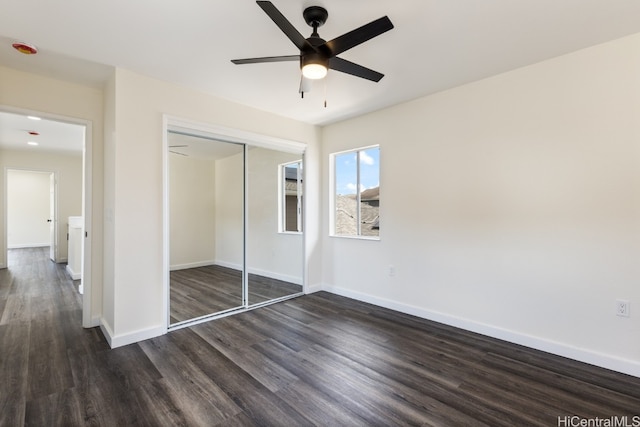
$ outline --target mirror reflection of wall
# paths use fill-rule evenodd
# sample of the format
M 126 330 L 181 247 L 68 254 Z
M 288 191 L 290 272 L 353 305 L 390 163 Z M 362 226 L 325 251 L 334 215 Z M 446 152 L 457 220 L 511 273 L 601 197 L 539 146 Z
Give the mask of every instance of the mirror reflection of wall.
M 302 194 L 302 174 L 296 174 L 294 182 L 290 171 L 288 180 L 285 165 L 297 164 L 301 166 L 301 155 L 263 148 L 252 147 L 248 152 L 248 228 L 247 251 L 247 268 L 249 275 L 249 304 L 253 305 L 292 294 L 302 292 L 303 274 L 303 234 L 297 231 L 298 226 L 297 221 L 301 218 Z M 290 228 L 297 228 L 292 232 L 287 232 L 287 220 L 290 224 Z M 287 213 L 294 217 L 288 220 Z M 292 190 L 296 190 L 295 197 Z
M 199 137 L 168 132 L 169 150 L 170 285 L 170 323 L 172 324 L 243 306 L 243 286 L 242 269 L 243 247 L 243 191 L 244 181 L 243 158 L 244 146 Z
M 224 142 L 202 135 L 197 136 L 182 129 L 168 132 L 169 279 L 169 313 L 171 326 L 181 326 L 191 322 L 272 302 L 302 293 L 304 272 L 303 213 L 303 170 L 302 153 L 292 153 L 248 145 Z

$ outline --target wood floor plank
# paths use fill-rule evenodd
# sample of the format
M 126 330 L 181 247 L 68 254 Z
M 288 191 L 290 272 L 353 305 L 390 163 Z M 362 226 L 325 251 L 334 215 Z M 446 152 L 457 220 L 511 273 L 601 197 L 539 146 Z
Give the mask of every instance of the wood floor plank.
M 82 402 L 83 397 L 79 395 L 75 389 L 71 388 L 59 392 L 43 396 L 29 401 L 27 406 L 25 424 L 27 426 L 70 426 L 91 425 L 88 419 L 85 419 Z
M 4 325 L 0 325 L 0 426 L 23 425 L 24 419 L 28 380 L 28 364 L 30 324 L 23 322 Z
M 31 322 L 31 331 L 29 343 L 29 380 L 28 384 L 29 390 L 28 397 L 32 399 L 54 393 L 60 392 L 74 385 L 71 368 L 68 357 L 66 344 L 57 313 L 53 311 L 48 311 Z
M 246 345 L 238 345 L 241 341 L 230 339 L 228 335 L 225 337 L 228 328 L 213 328 L 202 325 L 195 332 L 210 345 L 215 348 L 231 360 L 237 365 L 271 391 L 275 392 L 291 382 L 299 380 L 284 367 L 275 363 L 261 354 L 254 351 Z
M 107 351 L 86 354 L 71 352 L 69 355 L 76 385 L 73 390 L 81 397 L 81 412 L 86 425 L 105 426 L 120 426 L 137 425 L 140 416 L 141 408 L 138 404 L 138 400 L 133 398 L 136 389 L 141 386 L 142 382 L 131 382 L 127 376 L 113 372 L 105 362 Z M 150 376 L 148 382 L 156 381 Z M 131 361 L 134 368 L 136 361 Z
M 178 407 L 183 409 L 185 420 L 188 425 L 209 425 L 219 423 L 240 413 L 241 409 L 220 389 L 216 383 L 209 378 L 194 364 L 192 360 L 185 356 L 173 342 L 172 337 L 167 336 L 151 341 L 144 342 L 140 344 L 143 350 L 163 376 L 158 382 L 163 388 L 166 394 Z M 189 330 L 182 333 L 189 333 Z
M 195 334 L 178 333 L 173 336 L 175 341 L 183 352 L 210 378 L 241 408 L 248 418 L 259 425 L 294 425 L 298 426 L 311 425 L 309 421 L 284 401 L 270 391 L 250 375 L 221 353 L 212 347 L 208 346 L 202 338 Z
M 0 325 L 22 322 L 29 322 L 31 317 L 31 304 L 30 297 L 26 295 L 14 294 L 15 295 L 10 295 L 6 298 L 3 311 L 2 318 L 0 318 Z
M 601 385 L 597 385 L 563 374 L 559 374 L 553 370 L 524 363 L 505 356 L 490 353 L 483 359 L 483 364 L 491 369 L 488 375 L 483 372 L 475 373 L 481 377 L 476 380 L 484 384 L 497 383 L 502 387 L 508 389 L 510 393 L 521 393 L 525 389 L 530 400 L 537 399 L 546 405 L 557 407 L 558 402 L 562 402 L 562 409 L 574 413 L 580 412 L 594 416 L 601 416 L 609 411 L 619 414 L 634 415 L 627 409 L 632 408 L 640 408 L 640 398 L 609 389 Z

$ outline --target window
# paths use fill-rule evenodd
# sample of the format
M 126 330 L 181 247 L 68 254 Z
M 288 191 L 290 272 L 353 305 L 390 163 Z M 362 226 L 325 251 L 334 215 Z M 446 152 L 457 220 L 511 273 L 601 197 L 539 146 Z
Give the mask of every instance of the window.
M 279 165 L 280 189 L 280 232 L 303 232 L 303 227 L 302 219 L 303 217 L 303 177 L 302 160 Z
M 334 175 L 333 236 L 379 237 L 379 206 L 380 202 L 379 191 L 380 181 L 379 177 L 380 171 L 379 167 L 380 151 L 379 146 L 374 146 L 345 152 L 331 154 Z

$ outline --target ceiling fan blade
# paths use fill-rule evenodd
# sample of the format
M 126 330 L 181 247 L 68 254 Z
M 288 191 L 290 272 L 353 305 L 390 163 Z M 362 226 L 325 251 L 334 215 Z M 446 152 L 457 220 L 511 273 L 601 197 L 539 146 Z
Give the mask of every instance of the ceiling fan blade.
M 332 53 L 333 56 L 337 56 L 345 51 L 354 47 L 394 28 L 393 24 L 387 16 L 378 19 L 353 30 L 325 43 Z
M 169 150 L 169 152 L 175 154 L 183 156 L 187 156 L 188 158 L 188 155 L 186 154 L 175 151 Z
M 332 57 L 329 62 L 329 68 L 338 71 L 359 77 L 370 80 L 375 82 L 379 82 L 385 75 L 362 66 L 346 60 L 336 57 Z
M 283 56 L 265 57 L 255 58 L 237 59 L 231 60 L 232 63 L 237 64 L 247 64 L 262 63 L 275 62 L 296 61 L 300 61 L 300 55 L 289 55 L 287 56 Z
M 257 3 L 263 10 L 285 34 L 294 44 L 299 50 L 308 49 L 316 50 L 303 36 L 270 1 L 257 1 Z

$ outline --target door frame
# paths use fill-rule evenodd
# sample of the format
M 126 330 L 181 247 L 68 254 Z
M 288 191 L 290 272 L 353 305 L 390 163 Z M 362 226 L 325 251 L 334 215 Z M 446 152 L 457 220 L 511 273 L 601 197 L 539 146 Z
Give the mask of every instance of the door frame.
M 50 188 L 49 198 L 50 214 L 49 222 L 54 223 L 49 225 L 53 227 L 53 233 L 50 232 L 50 259 L 57 263 L 59 258 L 58 255 L 58 234 L 59 230 L 58 209 L 58 176 L 57 172 L 49 172 Z
M 84 127 L 84 147 L 82 155 L 83 172 L 82 177 L 82 213 L 84 225 L 83 230 L 85 235 L 82 254 L 82 284 L 83 288 L 82 301 L 82 327 L 88 328 L 99 326 L 100 318 L 93 313 L 92 283 L 93 262 L 92 251 L 93 233 L 92 235 L 93 205 L 92 189 L 93 185 L 93 141 L 92 137 L 93 131 L 93 125 L 91 121 L 83 119 L 28 109 L 19 108 L 0 104 L 0 111 L 8 113 L 23 115 L 27 116 L 31 115 L 40 117 L 44 119 L 77 125 Z M 5 261 L 7 258 L 7 235 L 6 178 L 5 174 L 3 209 L 4 217 L 4 251 Z M 9 166 L 9 169 L 19 169 L 19 168 Z
M 4 221 L 4 243 L 6 268 L 8 265 L 8 215 L 9 205 L 8 201 L 9 179 L 9 172 L 14 171 L 45 175 L 49 176 L 49 183 L 53 177 L 53 194 L 49 193 L 49 198 L 48 203 L 50 207 L 49 213 L 49 217 L 52 223 L 49 228 L 53 227 L 53 236 L 49 230 L 49 241 L 50 249 L 49 256 L 52 262 L 58 262 L 58 253 L 57 249 L 58 237 L 58 226 L 57 180 L 58 172 L 50 169 L 44 169 L 23 167 L 4 166 L 4 201 L 3 205 Z M 53 258 L 50 257 L 53 252 Z

